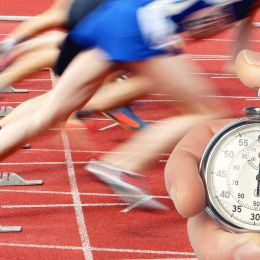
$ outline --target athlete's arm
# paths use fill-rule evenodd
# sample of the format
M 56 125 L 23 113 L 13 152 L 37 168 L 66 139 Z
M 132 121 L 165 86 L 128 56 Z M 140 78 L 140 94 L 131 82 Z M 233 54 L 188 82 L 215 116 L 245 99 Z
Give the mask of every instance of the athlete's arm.
M 68 11 L 70 7 L 71 0 L 56 0 L 51 6 L 50 8 L 35 18 L 30 19 L 23 22 L 12 31 L 9 39 L 11 38 L 16 41 L 14 42 L 17 43 L 22 42 L 22 41 L 31 37 L 40 32 L 51 29 L 59 27 L 61 27 L 66 23 L 68 14 Z

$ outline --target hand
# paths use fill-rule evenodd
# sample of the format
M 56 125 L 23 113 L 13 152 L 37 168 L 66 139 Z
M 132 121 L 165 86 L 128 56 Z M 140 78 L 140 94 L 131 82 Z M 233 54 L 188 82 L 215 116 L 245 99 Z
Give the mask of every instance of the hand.
M 202 154 L 211 137 L 222 127 L 231 120 L 216 120 L 196 128 L 189 132 L 177 145 L 171 155 L 167 163 L 165 170 L 165 179 L 167 189 L 174 202 L 176 208 L 181 215 L 188 218 L 188 234 L 191 244 L 198 259 L 209 260 L 229 260 L 238 259 L 253 260 L 260 259 L 260 233 L 248 233 L 238 234 L 229 232 L 224 230 L 210 218 L 204 210 L 206 200 L 204 186 L 200 177 L 199 170 L 199 165 Z

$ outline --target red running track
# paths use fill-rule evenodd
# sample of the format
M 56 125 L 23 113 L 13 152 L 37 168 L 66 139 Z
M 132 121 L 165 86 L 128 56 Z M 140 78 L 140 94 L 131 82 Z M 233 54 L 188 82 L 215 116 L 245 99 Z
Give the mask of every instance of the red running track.
M 144 171 L 147 176 L 153 194 L 170 207 L 169 212 L 145 211 L 136 208 L 126 213 L 124 211 L 127 207 L 105 186 L 84 170 L 85 162 L 92 158 L 97 158 L 131 136 L 131 133 L 117 126 L 112 126 L 113 122 L 99 115 L 85 119 L 85 129 L 78 129 L 69 134 L 61 132 L 59 128 L 53 128 L 31 142 L 32 149 L 28 150 L 21 149 L 0 163 L 0 172 L 17 172 L 26 179 L 43 179 L 45 184 L 41 186 L 19 187 L 1 187 L 1 212 L 0 225 L 21 225 L 24 230 L 20 233 L 1 233 L 1 250 L 0 259 L 24 259 L 28 260 L 41 259 L 51 260 L 56 259 L 101 259 L 191 259 L 195 257 L 187 238 L 186 227 L 186 220 L 177 213 L 164 187 L 163 170 L 169 153 L 159 155 L 158 159 Z M 233 32 L 230 30 L 211 39 L 202 41 L 192 45 L 188 49 L 187 53 L 202 66 L 205 77 L 209 78 L 219 91 L 219 96 L 206 97 L 215 102 L 224 101 L 229 108 L 228 117 L 242 116 L 242 107 L 259 105 L 259 100 L 255 99 L 256 92 L 243 86 L 241 82 L 232 74 L 225 73 L 223 67 L 230 54 L 230 40 Z M 163 95 L 149 95 L 132 103 L 134 110 L 145 120 L 158 120 L 177 113 L 174 107 L 174 101 Z M 50 71 L 43 71 L 22 82 L 15 84 L 16 88 L 27 88 L 31 91 L 27 94 L 6 94 L 0 104 L 15 106 L 31 97 L 44 93 L 51 88 Z M 14 1 L 8 0 L 9 5 L 0 8 L 0 13 L 4 15 L 35 15 L 48 6 L 51 2 Z M 0 28 L 1 38 L 9 33 L 16 23 L 0 22 Z M 255 29 L 252 41 L 254 49 L 259 50 L 259 29 Z M 23 6 L 21 11 L 12 8 L 16 5 Z

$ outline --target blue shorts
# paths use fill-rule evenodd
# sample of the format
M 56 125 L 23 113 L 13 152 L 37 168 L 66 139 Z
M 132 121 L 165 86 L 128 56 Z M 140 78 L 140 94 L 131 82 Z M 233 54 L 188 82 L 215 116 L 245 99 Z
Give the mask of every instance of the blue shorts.
M 139 27 L 137 19 L 137 9 L 153 1 L 151 0 L 108 0 L 96 9 L 89 15 L 84 18 L 70 33 L 71 38 L 81 49 L 87 49 L 97 47 L 103 50 L 109 60 L 121 62 L 146 60 L 156 55 L 161 55 L 166 53 L 166 51 L 162 49 L 155 49 L 150 46 L 148 42 L 145 41 Z

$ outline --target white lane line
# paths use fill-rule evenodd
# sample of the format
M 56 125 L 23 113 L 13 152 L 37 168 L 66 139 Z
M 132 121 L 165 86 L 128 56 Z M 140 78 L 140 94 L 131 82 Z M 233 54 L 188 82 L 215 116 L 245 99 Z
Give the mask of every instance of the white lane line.
M 1 205 L 0 208 L 7 209 L 15 209 L 28 208 L 32 209 L 33 208 L 59 208 L 78 207 L 108 207 L 123 206 L 127 206 L 130 204 L 126 203 L 85 203 L 83 204 L 39 204 L 35 205 L 33 204 L 25 205 L 27 204 L 15 205 Z
M 122 249 L 104 248 L 92 247 L 93 252 L 94 251 L 114 252 L 133 253 L 151 254 L 155 254 L 172 255 L 194 256 L 196 255 L 192 252 L 169 251 L 153 250 L 130 249 Z
M 72 197 L 73 201 L 77 224 L 78 226 L 81 242 L 82 243 L 85 260 L 93 260 L 93 257 L 92 252 L 90 248 L 90 243 L 86 225 L 82 207 L 81 205 L 81 201 L 78 189 L 75 171 L 72 158 L 71 152 L 68 135 L 64 129 L 62 129 L 61 134 L 62 141 L 64 149 L 65 160 L 66 162 L 68 175 L 71 189 L 72 193 Z M 52 80 L 53 86 L 54 82 L 55 76 L 52 70 L 50 70 L 50 76 Z
M 170 251 L 150 250 L 130 249 L 110 248 L 105 248 L 91 247 L 92 252 L 93 251 L 104 252 L 117 252 L 132 253 L 149 254 L 170 255 L 177 255 L 192 256 L 196 255 L 194 253 L 190 252 L 182 251 L 184 252 L 176 251 Z M 82 250 L 82 247 L 72 246 L 49 245 L 30 244 L 16 243 L 15 243 L 0 243 L 0 246 L 7 247 L 20 247 L 31 248 L 52 249 L 73 250 Z M 192 258 L 187 258 L 190 259 Z
M 51 245 L 46 245 L 30 244 L 13 243 L 0 243 L 0 246 L 7 247 L 7 246 L 12 247 L 20 247 L 35 248 L 50 249 L 54 249 L 71 250 L 82 250 L 82 247 L 72 246 L 67 246 Z
M 119 123 L 114 123 L 109 125 L 98 129 L 100 131 L 104 131 L 108 129 L 110 129 L 116 126 L 119 126 Z
M 68 192 L 52 191 L 31 190 L 18 190 L 2 189 L 1 187 L 0 192 L 20 193 L 25 193 L 40 194 L 44 194 L 51 195 L 55 194 L 58 195 L 72 195 L 72 192 Z M 123 196 L 129 197 L 129 195 L 118 194 L 112 193 L 80 193 L 79 191 L 79 195 L 82 196 L 101 197 L 125 197 Z M 171 199 L 169 196 L 155 195 L 150 196 L 150 197 L 158 199 Z M 144 196 L 139 196 L 142 197 Z M 137 195 L 136 197 L 138 197 Z
M 125 152 L 110 151 L 106 151 L 90 150 L 70 150 L 71 152 L 76 153 L 102 153 L 119 154 L 125 154 L 134 155 L 139 154 L 141 153 Z M 41 149 L 29 148 L 31 149 L 24 150 L 24 152 L 29 153 L 31 151 L 50 152 L 61 152 L 65 150 L 55 149 Z M 156 155 L 163 156 L 168 156 L 171 154 L 158 154 Z M 1 162 L 0 165 L 2 164 Z
M 68 172 L 71 189 L 73 194 L 72 195 L 74 206 L 76 217 L 80 235 L 81 241 L 83 248 L 84 255 L 86 260 L 92 260 L 93 258 L 92 251 L 91 251 L 89 238 L 85 221 L 82 207 L 76 180 L 76 176 L 74 168 L 71 154 L 70 149 L 69 140 L 64 130 L 62 132 L 61 130 L 62 139 L 65 151 L 64 150 L 65 156 L 65 160 L 66 158 Z
M 248 101 L 259 101 L 260 99 L 260 97 L 254 97 L 256 98 L 251 98 L 245 99 Z
M 66 162 L 0 162 L 0 166 L 15 165 L 66 165 Z M 79 161 L 77 162 L 72 162 L 75 164 L 86 164 L 86 161 Z

